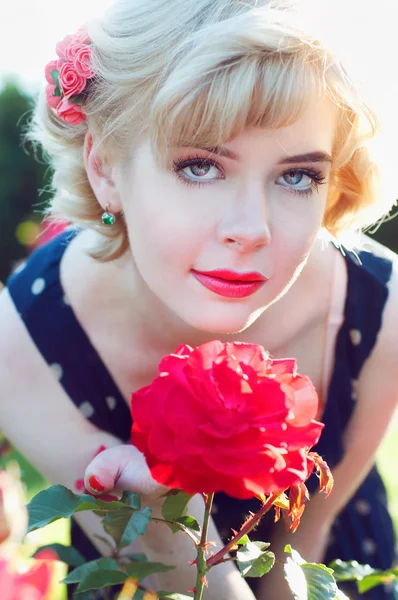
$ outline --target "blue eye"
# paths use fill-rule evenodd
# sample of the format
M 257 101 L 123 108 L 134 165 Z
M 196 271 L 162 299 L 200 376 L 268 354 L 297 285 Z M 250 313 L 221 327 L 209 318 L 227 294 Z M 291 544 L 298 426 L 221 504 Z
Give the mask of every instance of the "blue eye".
M 311 169 L 294 169 L 285 172 L 277 178 L 276 183 L 295 193 L 303 195 L 311 195 L 315 189 L 316 191 L 319 185 L 325 183 L 325 178 L 321 172 L 318 172 Z
M 290 171 L 292 172 L 286 173 L 283 176 L 284 180 L 290 185 L 297 185 L 303 181 L 304 175 L 302 172 L 294 171 Z
M 193 157 L 180 161 L 175 161 L 173 169 L 181 181 L 189 185 L 196 185 L 213 183 L 216 181 L 224 178 L 220 167 L 215 161 L 208 159 L 204 159 L 201 157 Z

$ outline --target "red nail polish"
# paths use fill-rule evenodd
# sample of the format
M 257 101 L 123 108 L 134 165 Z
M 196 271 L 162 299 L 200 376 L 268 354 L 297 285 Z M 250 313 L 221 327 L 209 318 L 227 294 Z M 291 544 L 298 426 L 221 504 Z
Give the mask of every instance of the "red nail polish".
M 91 489 L 97 492 L 102 492 L 106 489 L 105 488 L 99 481 L 95 475 L 91 475 L 88 481 L 88 483 Z

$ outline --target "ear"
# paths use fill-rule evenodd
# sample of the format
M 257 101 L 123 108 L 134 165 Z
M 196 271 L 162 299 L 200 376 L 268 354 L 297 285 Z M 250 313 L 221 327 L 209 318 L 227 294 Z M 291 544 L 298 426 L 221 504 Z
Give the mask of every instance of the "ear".
M 85 137 L 84 148 L 84 162 L 87 175 L 93 191 L 101 207 L 105 210 L 107 205 L 110 212 L 115 213 L 120 212 L 122 209 L 119 192 L 115 183 L 114 176 L 114 168 L 102 157 L 100 157 L 98 152 L 94 148 L 92 133 L 87 132 Z

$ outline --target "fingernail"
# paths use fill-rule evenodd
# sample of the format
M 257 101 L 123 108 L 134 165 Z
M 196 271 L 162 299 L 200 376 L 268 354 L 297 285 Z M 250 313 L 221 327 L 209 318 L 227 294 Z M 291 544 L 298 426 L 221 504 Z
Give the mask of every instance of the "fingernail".
M 88 481 L 88 483 L 91 489 L 97 492 L 102 492 L 106 489 L 105 488 L 99 481 L 95 475 L 91 475 Z

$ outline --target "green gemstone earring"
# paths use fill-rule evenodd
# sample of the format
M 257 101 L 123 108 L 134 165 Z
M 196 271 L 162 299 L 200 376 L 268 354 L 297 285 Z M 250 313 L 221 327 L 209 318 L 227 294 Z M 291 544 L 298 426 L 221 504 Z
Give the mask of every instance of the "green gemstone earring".
M 108 203 L 105 208 L 105 212 L 102 215 L 101 219 L 103 224 L 107 226 L 111 226 L 115 223 L 116 219 L 115 215 L 111 213 L 108 210 L 108 205 L 109 207 Z

